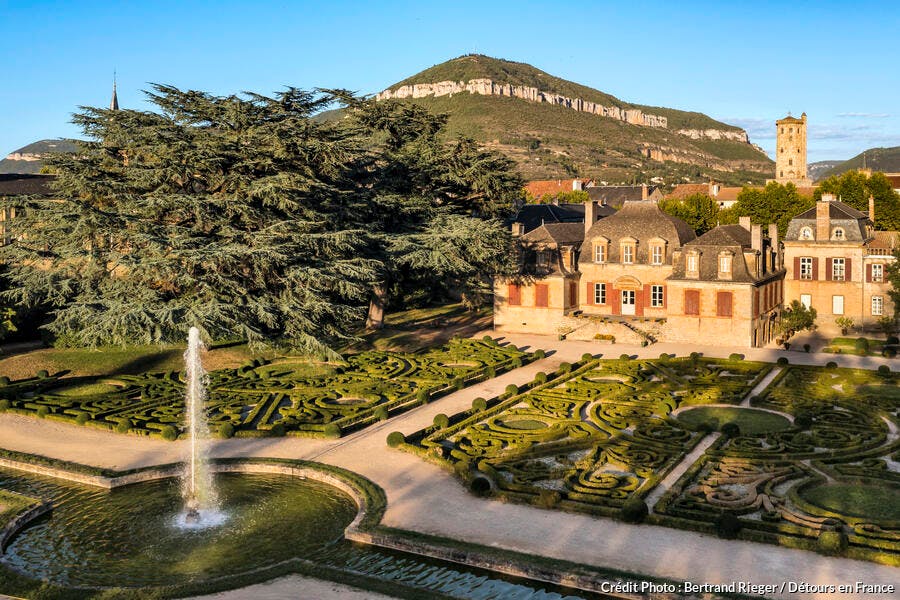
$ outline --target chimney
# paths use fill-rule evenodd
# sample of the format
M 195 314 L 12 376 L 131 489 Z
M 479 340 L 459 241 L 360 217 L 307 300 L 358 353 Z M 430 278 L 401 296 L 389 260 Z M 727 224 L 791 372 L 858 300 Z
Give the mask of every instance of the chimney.
M 748 231 L 751 231 L 751 219 L 748 215 L 739 217 L 739 225 Z
M 874 196 L 870 195 L 868 203 L 868 211 L 869 219 L 874 225 L 875 219 L 875 203 Z
M 594 223 L 596 219 L 596 210 L 597 206 L 596 202 L 592 201 L 585 202 L 585 216 L 584 225 L 585 239 L 587 236 L 588 231 Z
M 750 231 L 751 235 L 751 247 L 754 251 L 761 252 L 762 250 L 762 229 L 761 225 L 751 225 Z
M 648 198 L 648 186 L 645 184 L 641 184 L 641 200 L 647 200 Z
M 579 179 L 573 179 L 572 184 L 572 190 L 575 191 L 581 191 L 583 188 L 583 182 Z
M 777 224 L 771 222 L 768 227 L 768 231 L 770 240 L 772 255 L 772 270 L 777 270 L 781 268 L 782 264 L 782 258 L 780 248 L 780 243 Z
M 821 200 L 816 203 L 816 240 L 828 240 L 830 237 L 830 203 L 834 197 L 832 194 L 823 194 Z
M 524 234 L 524 224 L 519 222 L 513 222 L 511 228 L 511 232 L 513 237 L 518 237 Z

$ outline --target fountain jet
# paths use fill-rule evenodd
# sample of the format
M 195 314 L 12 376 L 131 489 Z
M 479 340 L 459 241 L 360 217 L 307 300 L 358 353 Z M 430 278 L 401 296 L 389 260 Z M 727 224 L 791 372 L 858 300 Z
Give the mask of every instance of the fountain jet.
M 185 502 L 183 517 L 185 523 L 194 524 L 202 522 L 205 513 L 215 512 L 217 500 L 211 474 L 206 461 L 205 442 L 209 435 L 204 411 L 207 385 L 207 375 L 202 366 L 200 354 L 204 347 L 200 337 L 200 331 L 195 327 L 191 327 L 188 336 L 188 346 L 184 356 L 186 372 L 186 409 L 190 455 L 182 486 L 182 494 Z

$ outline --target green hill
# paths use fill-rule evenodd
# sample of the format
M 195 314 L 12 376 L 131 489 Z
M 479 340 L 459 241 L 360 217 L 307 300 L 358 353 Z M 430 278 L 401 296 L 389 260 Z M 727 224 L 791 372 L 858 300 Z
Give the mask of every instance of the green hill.
M 436 65 L 386 88 L 392 95 L 405 86 L 489 80 L 494 83 L 531 88 L 544 92 L 624 110 L 639 110 L 653 118 L 666 117 L 666 127 L 635 124 L 620 119 L 581 111 L 563 105 L 534 101 L 508 95 L 485 95 L 463 91 L 450 93 L 446 85 L 438 96 L 416 89 L 417 98 L 403 98 L 449 115 L 450 134 L 465 134 L 514 158 L 524 177 L 531 179 L 579 176 L 610 182 L 647 181 L 656 176 L 669 184 L 712 177 L 729 184 L 760 183 L 774 173 L 774 165 L 768 157 L 747 141 L 742 129 L 715 120 L 701 113 L 629 103 L 601 91 L 553 76 L 527 64 L 477 55 L 467 55 Z M 682 134 L 678 130 L 693 130 L 699 133 L 699 140 Z M 400 91 L 408 96 L 413 88 Z
M 13 151 L 7 157 L 0 161 L 0 174 L 39 174 L 44 164 L 42 157 L 55 152 L 74 152 L 77 147 L 73 141 L 65 139 L 49 139 L 35 142 Z
M 833 175 L 839 175 L 848 171 L 862 168 L 891 173 L 896 173 L 900 172 L 900 146 L 895 147 L 883 148 L 871 148 L 846 161 L 841 162 L 835 166 L 821 174 L 819 179 L 824 179 Z

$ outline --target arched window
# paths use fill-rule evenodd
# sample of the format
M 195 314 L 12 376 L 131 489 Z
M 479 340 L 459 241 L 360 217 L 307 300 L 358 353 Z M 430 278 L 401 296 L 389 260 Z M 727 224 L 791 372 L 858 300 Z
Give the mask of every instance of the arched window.
M 803 227 L 800 232 L 800 240 L 809 240 L 813 239 L 813 232 L 811 227 Z
M 844 232 L 843 228 L 837 227 L 832 230 L 832 239 L 835 240 L 844 240 L 845 238 Z

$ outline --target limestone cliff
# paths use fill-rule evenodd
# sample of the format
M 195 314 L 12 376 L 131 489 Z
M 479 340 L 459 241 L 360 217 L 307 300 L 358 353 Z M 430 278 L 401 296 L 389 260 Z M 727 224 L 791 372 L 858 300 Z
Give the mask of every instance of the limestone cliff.
M 530 101 L 557 105 L 579 111 L 615 119 L 636 125 L 665 128 L 669 125 L 667 118 L 659 115 L 648 114 L 639 109 L 627 108 L 616 106 L 607 106 L 577 98 L 572 98 L 533 87 L 494 82 L 488 79 L 473 79 L 466 82 L 447 81 L 406 85 L 390 90 L 383 91 L 376 96 L 377 100 L 448 96 L 453 94 L 465 92 L 482 95 L 508 96 Z M 723 134 L 732 132 L 720 132 Z

